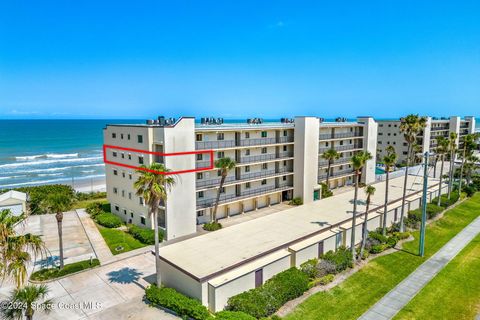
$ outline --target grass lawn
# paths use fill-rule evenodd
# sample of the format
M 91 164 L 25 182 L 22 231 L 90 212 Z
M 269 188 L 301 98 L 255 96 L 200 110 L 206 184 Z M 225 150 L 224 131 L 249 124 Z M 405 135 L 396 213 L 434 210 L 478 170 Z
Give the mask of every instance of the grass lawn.
M 146 245 L 137 240 L 133 236 L 128 233 L 121 230 L 115 229 L 106 228 L 101 226 L 97 224 L 98 229 L 106 242 L 110 250 L 114 255 L 140 248 L 146 246 Z M 124 248 L 119 251 L 115 249 L 120 246 Z
M 429 283 L 406 305 L 394 319 L 474 319 L 480 310 L 480 236 L 479 235 L 468 245 Z
M 90 260 L 86 260 L 73 263 L 65 265 L 63 269 L 55 268 L 42 269 L 35 272 L 30 276 L 31 280 L 42 281 L 58 278 L 70 274 L 94 267 L 100 265 L 99 259 L 92 259 L 92 263 L 90 265 Z
M 412 233 L 416 240 L 404 244 L 403 250 L 384 256 L 379 257 L 373 260 L 366 266 L 339 285 L 328 291 L 315 294 L 300 305 L 290 314 L 284 318 L 290 320 L 300 319 L 305 320 L 312 319 L 356 319 L 360 316 L 370 307 L 437 251 L 467 225 L 480 215 L 480 193 L 477 193 L 474 197 L 447 212 L 442 219 L 428 225 L 426 232 L 425 258 L 417 257 L 419 232 Z
M 78 201 L 75 202 L 72 209 L 79 209 L 86 208 L 87 205 L 94 202 L 99 202 L 104 204 L 108 203 L 108 200 L 105 198 L 102 198 L 98 199 L 94 199 Z

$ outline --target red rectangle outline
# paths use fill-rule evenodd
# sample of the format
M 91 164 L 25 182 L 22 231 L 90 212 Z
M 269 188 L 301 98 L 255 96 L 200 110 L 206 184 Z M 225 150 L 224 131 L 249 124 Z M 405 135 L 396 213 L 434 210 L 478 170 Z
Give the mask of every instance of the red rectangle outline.
M 185 173 L 205 171 L 210 170 L 214 168 L 214 152 L 212 149 L 208 150 L 199 150 L 183 152 L 167 153 L 156 152 L 150 151 L 124 147 L 108 145 L 103 144 L 103 159 L 105 164 L 115 165 L 132 169 L 144 171 L 159 174 L 168 175 L 181 174 Z M 205 154 L 210 154 L 210 166 L 203 168 L 199 168 L 175 171 L 163 172 L 158 171 L 139 167 L 107 160 L 107 155 L 106 150 L 109 148 L 117 150 L 122 150 L 140 153 L 146 154 L 150 154 L 162 156 L 177 156 L 182 155 Z

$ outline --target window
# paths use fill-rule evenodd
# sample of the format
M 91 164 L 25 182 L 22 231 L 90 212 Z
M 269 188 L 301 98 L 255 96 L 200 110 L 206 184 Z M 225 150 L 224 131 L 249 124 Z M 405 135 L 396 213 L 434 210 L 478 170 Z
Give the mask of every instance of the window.
M 329 142 L 326 142 L 325 145 L 327 148 L 329 146 Z
M 146 223 L 145 224 L 146 220 L 145 222 L 145 217 L 141 216 L 140 218 L 141 222 L 141 224 L 145 225 Z
M 130 140 L 131 139 L 131 135 L 129 134 L 127 134 L 127 139 Z
M 119 206 L 115 206 L 115 211 L 119 212 L 117 211 L 119 211 Z
M 403 155 L 406 155 L 409 154 L 405 151 L 404 150 Z
M 143 136 L 141 135 L 137 135 L 137 142 L 139 143 L 143 143 Z
M 381 136 L 384 134 L 380 132 L 380 133 L 377 134 Z
M 197 172 L 197 179 L 203 179 L 203 173 L 199 172 L 198 174 Z
M 197 162 L 198 161 L 203 160 L 203 154 L 197 154 L 196 157 Z
M 250 149 L 246 149 L 245 151 L 245 155 L 248 156 L 250 155 Z
M 198 194 L 198 198 L 203 198 L 204 196 L 204 192 L 203 191 L 199 191 Z
M 144 160 L 143 156 L 139 156 L 138 159 L 138 163 L 140 164 L 144 164 Z
M 112 152 L 113 157 L 117 157 L 117 152 Z
M 394 132 L 394 136 L 397 136 L 396 132 L 395 134 Z
M 201 134 L 196 134 L 196 141 L 203 141 L 203 135 Z
M 261 181 L 261 185 L 266 185 L 267 184 L 267 180 L 265 179 L 264 179 Z
M 383 127 L 383 124 L 379 124 L 379 127 Z
M 124 137 L 123 132 L 120 136 L 122 140 Z
M 131 154 L 128 155 L 128 156 L 129 161 L 130 160 L 132 159 Z
M 123 210 L 125 216 L 127 213 L 126 209 Z
M 115 169 L 114 168 L 113 173 L 114 175 L 118 175 L 118 171 Z
M 262 154 L 266 154 L 267 152 L 267 148 L 266 147 L 262 147 L 261 152 Z
M 341 140 L 340 142 L 340 146 L 342 146 L 344 141 Z
M 221 170 L 217 170 L 217 176 L 219 176 L 220 178 L 221 174 Z
M 382 144 L 382 141 L 378 141 L 378 144 Z
M 285 181 L 287 180 L 287 176 L 283 176 L 282 178 L 284 182 Z
M 391 124 L 389 124 L 388 127 L 391 127 Z
M 130 212 L 130 217 L 133 218 L 134 214 L 133 215 L 133 211 Z
M 220 159 L 225 157 L 224 152 L 222 151 L 218 152 L 217 153 L 217 158 Z
M 129 200 L 133 199 L 132 198 L 132 194 L 130 191 L 128 195 Z
M 129 174 L 129 179 L 132 180 L 132 174 Z
M 262 166 L 263 171 L 264 170 L 268 169 L 268 163 L 263 163 Z
M 283 166 L 286 166 L 287 165 L 287 161 L 283 161 Z
M 389 136 L 391 136 L 391 133 L 386 134 Z
M 286 152 L 287 151 L 287 147 L 285 144 L 283 147 L 283 151 Z
M 140 205 L 144 205 L 144 202 L 143 197 L 139 197 L 139 203 Z
M 122 173 L 122 177 L 125 178 L 125 175 L 126 177 L 124 170 Z
M 245 166 L 245 172 L 250 172 L 250 166 Z
M 115 186 L 113 189 L 113 193 L 116 194 L 118 193 L 118 190 Z
M 115 139 L 116 137 L 116 133 L 112 133 L 112 138 Z
M 123 153 L 121 153 L 121 158 L 124 159 L 125 158 L 125 154 Z
M 224 140 L 224 133 L 217 133 L 217 140 Z
M 201 217 L 204 216 L 204 212 L 206 211 L 203 210 L 201 210 L 197 212 L 197 217 Z
M 349 144 L 352 144 L 353 142 L 353 140 L 349 140 Z
M 268 137 L 267 136 L 267 131 L 262 131 L 261 133 L 261 137 L 264 138 Z
M 250 133 L 249 132 L 245 132 L 245 137 L 246 139 L 250 138 Z
M 223 188 L 220 188 L 220 193 L 222 193 L 220 194 L 225 193 L 225 187 L 221 187 Z
M 396 145 L 396 142 L 394 140 L 393 145 Z
M 245 185 L 245 188 L 248 189 L 251 187 L 250 181 L 249 183 L 248 181 Z
M 285 138 L 288 134 L 286 130 L 283 131 L 283 135 Z
M 121 192 L 123 198 L 124 196 L 125 198 L 125 190 L 122 190 L 122 194 Z

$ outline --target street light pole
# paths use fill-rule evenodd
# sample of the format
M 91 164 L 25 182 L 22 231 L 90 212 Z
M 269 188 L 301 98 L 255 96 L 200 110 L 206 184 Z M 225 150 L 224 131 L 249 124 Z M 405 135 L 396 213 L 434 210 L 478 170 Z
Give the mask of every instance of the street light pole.
M 425 238 L 425 229 L 427 217 L 427 200 L 428 178 L 428 169 L 429 153 L 425 151 L 424 158 L 424 172 L 423 183 L 422 206 L 422 215 L 420 233 L 419 250 L 419 254 L 422 258 L 424 256 Z

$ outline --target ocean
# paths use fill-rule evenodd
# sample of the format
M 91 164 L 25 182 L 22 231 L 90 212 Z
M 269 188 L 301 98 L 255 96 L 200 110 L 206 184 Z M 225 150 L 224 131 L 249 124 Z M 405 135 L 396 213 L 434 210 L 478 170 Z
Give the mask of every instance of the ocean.
M 63 183 L 74 185 L 79 184 L 84 185 L 104 178 L 105 174 L 102 154 L 103 136 L 103 129 L 106 124 L 131 123 L 144 123 L 144 120 L 110 120 L 0 120 L 0 190 L 3 189 L 42 184 Z M 224 122 L 245 122 L 245 120 L 229 120 Z M 480 119 L 477 119 L 477 130 L 480 130 Z

